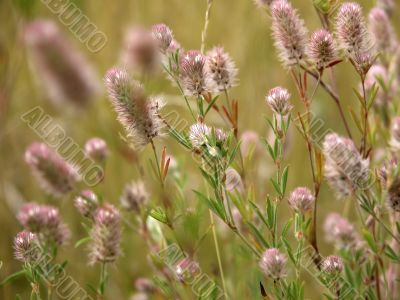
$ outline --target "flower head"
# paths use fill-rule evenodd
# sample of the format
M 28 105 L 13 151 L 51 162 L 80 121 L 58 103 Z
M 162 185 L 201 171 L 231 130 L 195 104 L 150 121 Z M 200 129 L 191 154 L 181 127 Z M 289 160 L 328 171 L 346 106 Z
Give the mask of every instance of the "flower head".
M 311 210 L 312 210 L 314 202 L 315 202 L 315 198 L 311 191 L 308 188 L 304 187 L 299 187 L 294 190 L 290 195 L 289 200 L 289 205 L 296 211 L 304 214 L 305 213 Z
M 388 189 L 387 198 L 387 204 L 390 209 L 395 212 L 400 212 L 400 178 L 396 177 L 391 184 Z
M 375 7 L 371 10 L 369 16 L 369 29 L 373 36 L 374 37 L 375 47 L 377 51 L 381 51 L 387 53 L 394 53 L 398 46 L 398 44 L 396 36 L 395 31 L 391 23 L 387 14 L 384 9 Z
M 118 116 L 118 119 L 125 128 L 129 137 L 131 137 L 134 144 L 139 148 L 143 147 L 149 143 L 156 137 L 161 135 L 161 131 L 164 126 L 160 115 L 160 111 L 162 104 L 158 99 L 148 99 L 145 94 L 143 87 L 138 82 L 131 79 L 125 70 L 117 69 L 110 69 L 105 76 L 105 84 L 107 88 L 110 100 Z
M 193 280 L 199 273 L 201 271 L 199 266 L 197 262 L 194 261 L 189 258 L 185 258 L 177 262 L 175 269 L 175 274 L 180 281 L 184 282 Z
M 90 247 L 90 263 L 93 264 L 98 262 L 107 263 L 114 262 L 121 254 L 120 244 L 121 238 L 121 225 L 119 212 L 112 204 L 106 204 L 105 206 L 97 209 L 94 216 L 94 225 L 90 234 L 92 241 Z
M 286 257 L 282 254 L 281 254 L 279 250 L 275 248 L 271 248 L 266 250 L 263 254 L 259 263 L 259 265 L 262 271 L 265 275 L 274 279 L 279 279 L 284 277 L 285 275 L 285 269 Z
M 322 261 L 321 265 L 321 269 L 325 274 L 332 275 L 337 275 L 343 271 L 343 263 L 341 258 L 337 256 L 328 256 Z
M 244 190 L 242 179 L 240 175 L 234 168 L 230 167 L 225 171 L 225 185 L 227 190 L 231 192 L 236 190 L 240 192 Z
M 181 58 L 180 62 L 181 82 L 186 94 L 190 96 L 199 96 L 205 92 L 210 91 L 210 79 L 205 67 L 206 61 L 206 57 L 197 50 L 190 50 Z
M 41 242 L 53 244 L 60 246 L 66 243 L 69 237 L 70 233 L 66 225 L 62 221 L 58 209 L 52 206 L 46 205 L 41 205 L 34 203 L 28 203 L 23 205 L 18 214 L 18 219 L 22 226 L 23 225 L 25 229 L 31 232 L 36 234 Z
M 336 47 L 335 42 L 331 33 L 325 29 L 321 29 L 321 30 L 314 32 L 311 37 L 309 44 L 308 53 L 311 60 L 318 70 L 321 70 L 326 68 L 333 62 L 337 59 L 337 51 Z
M 363 188 L 369 182 L 369 160 L 363 159 L 354 144 L 352 140 L 339 136 L 335 133 L 331 133 L 326 136 L 323 145 L 323 151 L 326 158 L 325 163 L 325 176 L 332 189 L 336 192 L 336 195 L 340 198 L 346 197 L 354 190 L 358 188 Z
M 27 149 L 25 153 L 25 160 L 28 165 L 44 190 L 55 197 L 60 197 L 67 194 L 73 190 L 76 182 L 78 179 L 75 169 L 60 156 L 45 144 L 41 143 L 32 143 Z
M 206 63 L 207 71 L 215 85 L 219 91 L 223 91 L 228 89 L 234 86 L 236 80 L 237 70 L 235 67 L 235 64 L 228 53 L 226 53 L 222 47 L 215 47 L 207 53 L 207 61 Z
M 99 91 L 99 84 L 95 74 L 92 68 L 81 53 L 75 49 L 72 45 L 63 35 L 55 23 L 43 20 L 38 20 L 30 23 L 26 26 L 24 33 L 24 41 L 34 68 L 36 78 L 40 78 L 39 82 L 43 87 L 49 99 L 58 104 L 67 103 L 71 103 L 79 107 L 85 106 Z
M 96 194 L 92 191 L 88 190 L 84 190 L 74 200 L 74 204 L 76 208 L 82 216 L 92 218 L 94 213 L 98 206 L 98 199 Z
M 106 142 L 102 139 L 95 137 L 90 139 L 85 143 L 85 153 L 96 162 L 104 162 L 108 154 L 108 151 Z
M 273 111 L 275 113 L 279 115 L 285 116 L 289 114 L 293 107 L 292 106 L 289 101 L 291 95 L 290 94 L 287 89 L 280 87 L 276 87 L 272 89 L 271 89 L 267 95 L 266 97 L 266 101 L 267 103 Z
M 206 124 L 202 123 L 198 123 L 191 125 L 191 126 L 189 130 L 189 138 L 194 148 L 200 148 L 208 143 L 208 139 L 212 131 L 211 130 Z
M 131 211 L 140 212 L 142 207 L 148 203 L 149 199 L 149 195 L 146 189 L 143 181 L 138 181 L 136 182 L 132 182 L 126 185 L 123 192 L 120 201 L 123 207 L 127 210 Z
M 153 37 L 156 41 L 160 50 L 162 53 L 166 53 L 166 52 L 170 46 L 173 39 L 173 35 L 172 31 L 167 25 L 163 24 L 156 24 L 152 26 L 152 35 Z
M 340 6 L 339 11 L 336 17 L 336 33 L 339 43 L 340 47 L 345 51 L 348 56 L 352 57 L 356 53 L 363 53 L 369 51 L 369 38 L 368 33 L 363 15 L 361 6 L 355 2 L 347 2 L 349 3 L 344 3 Z
M 297 12 L 287 0 L 277 0 L 272 2 L 271 7 L 270 5 L 272 20 L 272 26 L 273 36 L 275 40 L 275 46 L 277 49 L 282 62 L 287 67 L 291 67 L 307 59 L 306 58 L 307 30 L 302 19 L 301 20 Z
M 128 30 L 125 37 L 124 45 L 121 58 L 124 65 L 128 68 L 136 73 L 140 74 L 147 73 L 153 73 L 157 68 L 159 64 L 159 55 L 157 41 L 153 37 L 152 33 L 148 30 L 144 28 L 140 27 L 135 27 Z
M 330 213 L 327 217 L 324 224 L 324 230 L 327 241 L 333 242 L 337 248 L 341 249 L 342 248 L 353 248 L 358 247 L 360 242 L 360 238 L 356 230 L 352 224 L 346 219 L 342 217 L 336 213 Z
M 39 248 L 37 236 L 33 233 L 25 230 L 18 233 L 14 239 L 14 255 L 16 259 L 22 262 L 27 263 L 35 262 L 39 257 Z

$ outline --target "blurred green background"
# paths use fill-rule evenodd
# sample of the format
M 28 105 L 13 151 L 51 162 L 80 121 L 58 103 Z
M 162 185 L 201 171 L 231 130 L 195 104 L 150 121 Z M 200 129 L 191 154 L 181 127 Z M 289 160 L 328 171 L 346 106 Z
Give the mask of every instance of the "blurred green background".
M 80 110 L 53 106 L 35 82 L 42 79 L 30 70 L 25 50 L 21 40 L 21 30 L 26 23 L 37 18 L 46 18 L 54 20 L 72 43 L 83 52 L 94 66 L 100 81 L 107 69 L 118 63 L 124 31 L 131 25 L 143 25 L 148 27 L 156 23 L 165 23 L 173 30 L 175 37 L 185 49 L 200 49 L 201 33 L 204 24 L 205 0 L 123 0 L 113 1 L 91 0 L 78 0 L 74 1 L 97 27 L 107 35 L 108 41 L 105 47 L 97 53 L 90 53 L 40 0 L 0 0 L 0 229 L 0 259 L 3 263 L 0 273 L 0 280 L 20 268 L 20 263 L 13 258 L 12 241 L 16 233 L 22 230 L 15 217 L 18 206 L 25 201 L 44 202 L 48 200 L 37 184 L 23 158 L 24 150 L 31 142 L 41 140 L 20 118 L 22 114 L 38 104 L 59 123 L 73 139 L 81 145 L 90 137 L 97 136 L 107 140 L 110 151 L 104 184 L 96 189 L 110 202 L 117 204 L 124 185 L 132 179 L 139 178 L 136 154 L 130 153 L 119 135 L 122 130 L 104 93 L 86 109 Z M 239 101 L 239 132 L 249 129 L 257 131 L 262 136 L 267 136 L 268 132 L 265 119 L 270 113 L 264 102 L 264 97 L 269 88 L 279 85 L 287 87 L 294 95 L 292 99 L 297 111 L 304 111 L 291 79 L 278 61 L 270 34 L 270 20 L 265 12 L 257 8 L 251 0 L 215 0 L 212 9 L 206 48 L 221 44 L 231 55 L 239 70 L 239 85 L 230 92 L 231 96 Z M 152 274 L 146 259 L 148 251 L 144 243 L 133 230 L 125 229 L 123 243 L 124 255 L 111 269 L 110 285 L 107 293 L 108 299 L 127 299 L 134 291 L 133 283 L 136 278 Z M 239 240 L 232 244 L 233 237 L 220 232 L 221 250 L 228 287 L 233 299 L 257 299 L 259 274 L 251 257 L 242 253 Z M 86 248 L 74 248 L 75 241 L 84 236 L 79 217 L 72 204 L 72 199 L 63 199 L 59 203 L 64 218 L 73 233 L 71 243 L 60 252 L 60 258 L 70 260 L 66 271 L 83 286 L 86 282 L 97 283 L 99 267 L 87 267 Z M 310 174 L 305 146 L 297 130 L 293 126 L 287 154 L 291 170 L 289 181 L 289 188 L 302 185 L 311 186 Z M 177 96 L 179 92 L 160 74 L 146 82 L 147 91 L 152 94 L 163 94 L 167 103 L 166 111 L 176 109 L 183 112 L 184 100 Z M 312 108 L 315 114 L 326 121 L 325 127 L 343 133 L 336 107 L 323 91 L 318 90 Z M 338 87 L 344 107 L 356 104 L 352 88 L 357 86 L 357 76 L 348 63 L 337 68 Z M 259 165 L 260 172 L 252 172 L 252 179 L 257 185 L 257 198 L 260 204 L 271 189 L 267 175 L 274 171 L 265 151 Z M 189 176 L 191 187 L 202 187 L 201 182 L 190 155 L 175 146 L 167 139 L 157 141 L 158 146 L 166 145 L 169 152 L 192 171 Z M 202 268 L 208 274 L 218 276 L 217 262 L 210 234 L 203 243 L 196 254 Z M 321 25 L 310 0 L 293 0 L 310 31 L 318 29 Z M 319 213 L 319 224 L 329 211 L 341 211 L 343 204 L 333 199 L 332 193 L 325 184 L 320 195 Z M 30 286 L 22 279 L 0 289 L 0 299 L 13 299 L 16 292 L 21 294 L 25 300 Z M 178 237 L 189 250 L 196 242 L 196 238 L 186 232 L 183 222 L 178 229 Z M 318 299 L 315 283 L 306 274 L 306 296 L 311 299 Z M 203 208 L 199 214 L 199 231 L 204 232 L 209 222 L 208 215 Z M 330 255 L 333 250 L 324 242 L 322 230 L 318 227 L 319 239 L 323 255 Z M 153 198 L 157 197 L 157 182 L 145 171 L 145 180 L 149 182 Z M 188 207 L 196 208 L 197 203 L 188 187 L 185 196 Z M 146 149 L 138 155 L 146 171 L 150 149 Z M 365 14 L 375 3 L 371 1 L 358 1 L 365 7 Z M 286 206 L 282 206 L 281 217 L 290 216 L 290 211 Z M 399 11 L 393 18 L 399 26 Z

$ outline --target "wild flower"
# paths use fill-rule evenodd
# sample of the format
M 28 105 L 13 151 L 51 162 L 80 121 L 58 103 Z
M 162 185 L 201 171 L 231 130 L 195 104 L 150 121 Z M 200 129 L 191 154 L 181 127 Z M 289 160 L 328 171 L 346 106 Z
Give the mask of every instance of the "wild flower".
M 315 202 L 315 198 L 313 194 L 308 188 L 304 187 L 298 187 L 291 193 L 288 200 L 289 204 L 295 211 L 303 214 L 312 210 L 314 202 Z
M 175 269 L 175 274 L 179 281 L 184 282 L 189 282 L 193 280 L 201 271 L 199 266 L 198 263 L 189 258 L 185 258 L 177 262 Z
M 146 189 L 145 185 L 143 181 L 133 181 L 125 186 L 120 200 L 122 207 L 129 211 L 133 211 L 139 213 L 148 202 L 149 200 L 149 195 Z
M 109 98 L 118 116 L 120 123 L 124 126 L 127 133 L 136 147 L 141 148 L 147 145 L 155 138 L 161 135 L 164 124 L 160 116 L 160 110 L 163 105 L 159 99 L 148 99 L 141 84 L 136 81 L 131 79 L 125 70 L 115 68 L 108 71 L 105 77 L 105 82 L 108 92 Z
M 153 37 L 152 33 L 148 30 L 144 28 L 140 27 L 133 27 L 128 30 L 125 35 L 123 48 L 121 56 L 121 60 L 124 66 L 135 73 L 141 75 L 154 73 L 158 68 L 160 59 L 158 49 L 158 43 Z
M 289 100 L 291 96 L 287 89 L 280 87 L 275 87 L 269 91 L 266 97 L 266 102 L 270 107 L 272 111 L 278 115 L 285 116 L 289 114 L 293 107 L 290 103 Z
M 369 16 L 369 29 L 374 39 L 374 43 L 376 50 L 386 53 L 392 54 L 397 50 L 398 44 L 395 32 L 393 27 L 390 21 L 388 16 L 384 10 L 385 9 L 375 7 L 370 11 Z
M 260 150 L 260 138 L 256 131 L 248 130 L 243 132 L 240 139 L 241 141 L 240 148 L 241 152 L 244 157 L 248 156 L 251 152 L 259 152 Z
M 363 15 L 361 6 L 355 2 L 347 2 L 342 4 L 339 8 L 337 13 L 335 25 L 336 29 L 336 34 L 340 47 L 345 51 L 345 55 L 351 58 L 357 53 L 366 53 L 370 48 L 370 39 Z
M 76 171 L 73 166 L 67 162 L 59 155 L 45 144 L 43 143 L 33 143 L 25 150 L 25 161 L 30 167 L 42 188 L 48 193 L 55 197 L 60 197 L 72 192 L 78 179 Z
M 34 71 L 35 77 L 39 78 L 39 84 L 43 86 L 43 90 L 47 93 L 48 98 L 57 104 L 71 104 L 77 107 L 85 107 L 99 92 L 99 82 L 92 68 L 88 63 L 83 55 L 76 49 L 72 45 L 63 35 L 55 23 L 45 20 L 37 20 L 27 24 L 24 33 L 24 42 L 28 49 Z
M 208 143 L 208 139 L 212 131 L 211 130 L 206 124 L 202 123 L 198 123 L 191 125 L 191 126 L 189 130 L 189 138 L 191 142 L 193 147 L 196 148 L 200 149 L 200 148 Z
M 104 140 L 100 138 L 95 137 L 90 139 L 85 143 L 85 153 L 96 162 L 104 162 L 107 157 L 108 153 L 107 145 L 105 141 Z
M 274 248 L 270 248 L 265 251 L 262 255 L 261 259 L 259 263 L 259 266 L 261 270 L 265 275 L 274 279 L 274 280 L 278 280 L 281 279 L 286 276 L 285 270 L 286 258 L 278 249 Z
M 325 274 L 332 275 L 336 275 L 342 272 L 344 267 L 342 259 L 340 257 L 331 255 L 333 256 L 329 256 L 324 259 L 321 264 L 321 269 Z
M 209 91 L 213 89 L 211 86 L 210 76 L 207 72 L 206 67 L 206 57 L 197 50 L 190 50 L 184 54 L 180 61 L 180 69 L 181 83 L 184 89 L 186 95 L 199 97 L 204 93 Z
M 22 206 L 17 217 L 22 226 L 27 230 L 37 235 L 40 242 L 46 245 L 55 245 L 60 246 L 66 244 L 69 238 L 70 234 L 68 227 L 62 221 L 58 209 L 48 205 L 41 205 L 34 203 L 27 203 Z
M 284 0 L 277 0 L 272 2 L 270 9 L 271 12 L 273 37 L 275 41 L 275 46 L 277 49 L 281 61 L 285 67 L 292 67 L 298 64 L 305 62 L 307 58 L 307 53 L 306 49 L 307 43 L 307 30 L 302 19 L 301 20 L 296 10 L 292 7 L 291 3 Z
M 351 194 L 355 189 L 363 189 L 368 182 L 369 178 L 369 162 L 367 159 L 363 159 L 360 153 L 359 153 L 352 140 L 340 136 L 335 133 L 326 134 L 323 144 L 323 151 L 326 159 L 324 168 L 325 172 L 325 176 L 332 189 L 336 194 L 338 198 L 343 198 Z
M 313 33 L 311 36 L 308 48 L 308 53 L 310 60 L 318 70 L 322 70 L 328 67 L 333 62 L 338 59 L 337 47 L 333 38 L 332 34 L 328 31 L 324 29 L 322 29 Z
M 74 204 L 76 208 L 81 215 L 85 217 L 93 218 L 93 215 L 99 204 L 98 198 L 96 194 L 93 191 L 89 190 L 83 190 L 74 200 Z
M 120 213 L 113 205 L 106 203 L 103 207 L 99 207 L 95 212 L 94 217 L 94 224 L 90 233 L 91 241 L 89 248 L 90 252 L 89 259 L 90 257 L 90 264 L 101 263 L 110 263 L 115 262 L 117 258 L 121 255 L 120 243 L 121 239 L 121 226 Z
M 38 259 L 40 254 L 39 251 L 39 246 L 37 236 L 33 233 L 25 230 L 18 233 L 14 239 L 14 255 L 16 259 L 24 263 L 34 263 Z
M 237 71 L 235 64 L 228 53 L 226 53 L 222 47 L 215 47 L 207 53 L 206 61 L 206 65 L 207 71 L 211 79 L 216 87 L 218 91 L 225 91 L 229 89 L 234 86 L 236 81 Z
M 361 240 L 357 232 L 355 227 L 346 219 L 342 217 L 336 213 L 330 213 L 325 220 L 324 226 L 324 230 L 327 241 L 334 243 L 336 247 L 340 249 L 342 248 L 353 249 L 357 248 L 360 244 Z
M 156 41 L 158 45 L 159 49 L 162 53 L 166 53 L 170 46 L 173 40 L 173 35 L 172 31 L 167 25 L 163 24 L 156 24 L 152 26 L 152 35 L 153 37 Z

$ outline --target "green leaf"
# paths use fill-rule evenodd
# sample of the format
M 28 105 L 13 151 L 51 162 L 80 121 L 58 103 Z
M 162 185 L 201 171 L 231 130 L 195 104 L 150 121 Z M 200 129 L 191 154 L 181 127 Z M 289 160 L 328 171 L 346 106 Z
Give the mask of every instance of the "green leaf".
M 89 235 L 88 237 L 85 237 L 81 239 L 76 242 L 74 247 L 77 248 L 84 244 L 88 242 L 92 239 Z
M 219 97 L 219 95 L 216 96 L 211 100 L 206 109 L 205 114 L 206 115 L 213 106 L 218 99 Z
M 215 214 L 221 218 L 221 219 L 226 220 L 226 216 L 224 207 L 222 203 L 218 201 L 212 199 L 195 190 L 192 191 L 195 193 L 199 200 L 200 200 L 206 204 L 210 210 L 214 212 Z
M 149 214 L 152 217 L 162 223 L 167 224 L 168 224 L 168 219 L 166 214 L 163 210 L 163 209 L 159 207 L 155 209 L 152 209 Z
M 371 233 L 368 231 L 364 229 L 362 232 L 364 238 L 370 247 L 373 252 L 376 253 L 378 252 L 378 247 Z
M 26 275 L 26 270 L 20 270 L 10 275 L 3 280 L 0 284 L 0 286 L 4 286 L 4 285 L 17 279 L 25 275 Z
M 286 166 L 283 171 L 281 186 L 281 190 L 283 195 L 285 194 L 287 183 L 289 167 L 287 166 Z

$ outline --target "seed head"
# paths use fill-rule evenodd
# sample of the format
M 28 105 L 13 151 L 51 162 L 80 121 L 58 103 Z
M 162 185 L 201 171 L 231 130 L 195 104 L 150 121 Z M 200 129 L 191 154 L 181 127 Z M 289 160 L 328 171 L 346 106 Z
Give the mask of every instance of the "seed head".
M 93 218 L 93 215 L 98 206 L 98 200 L 97 196 L 93 191 L 89 190 L 84 190 L 74 200 L 74 204 L 77 209 L 82 216 L 90 218 Z
M 272 278 L 276 280 L 278 280 L 284 277 L 285 277 L 285 269 L 286 257 L 282 254 L 280 253 L 278 249 L 274 248 L 271 248 L 266 250 L 263 254 L 259 263 L 260 268 L 263 273 L 267 276 Z
M 293 107 L 292 106 L 289 101 L 289 100 L 291 96 L 287 89 L 280 87 L 276 87 L 272 89 L 271 89 L 267 95 L 266 97 L 266 101 L 274 113 L 279 114 L 277 115 L 285 116 L 290 113 Z
M 189 96 L 199 96 L 204 93 L 210 90 L 210 79 L 207 73 L 205 65 L 206 61 L 206 57 L 197 50 L 190 50 L 181 58 L 180 62 L 181 82 L 186 94 Z
M 132 139 L 134 146 L 141 148 L 151 142 L 151 140 L 160 135 L 163 127 L 163 122 L 160 116 L 160 110 L 162 106 L 161 100 L 153 99 L 148 99 L 145 94 L 143 87 L 138 82 L 131 79 L 125 70 L 117 69 L 110 69 L 105 76 L 105 84 L 107 88 L 110 100 L 118 116 L 118 119 L 125 128 L 129 137 Z
M 326 274 L 331 275 L 336 275 L 340 274 L 343 270 L 343 263 L 341 258 L 337 256 L 328 256 L 322 261 L 321 266 L 322 271 Z
M 39 257 L 39 246 L 37 236 L 33 233 L 25 230 L 18 233 L 14 239 L 14 255 L 16 259 L 24 263 L 31 263 L 36 261 Z
M 203 146 L 208 144 L 208 137 L 210 136 L 211 132 L 211 128 L 210 128 L 206 125 L 203 123 L 198 123 L 191 125 L 191 126 L 189 130 L 189 138 L 191 142 L 193 147 L 199 149 Z
M 359 246 L 360 242 L 360 238 L 356 230 L 352 224 L 346 219 L 342 217 L 336 213 L 330 213 L 327 217 L 324 224 L 324 230 L 327 241 L 334 243 L 336 247 L 340 249 L 347 248 L 353 249 Z
M 366 53 L 369 49 L 369 42 L 370 44 L 368 33 L 363 15 L 361 6 L 357 3 L 353 2 L 347 2 L 349 3 L 344 3 L 340 6 L 339 11 L 336 18 L 336 33 L 340 46 L 345 52 L 348 57 L 352 57 L 356 53 Z
M 128 68 L 134 72 L 138 74 L 147 74 L 152 73 L 156 70 L 159 65 L 159 55 L 157 41 L 153 37 L 152 33 L 148 30 L 144 28 L 140 27 L 136 27 L 129 29 L 125 35 L 125 39 L 121 59 L 123 64 Z
M 166 53 L 173 39 L 173 35 L 172 31 L 169 27 L 164 24 L 156 24 L 152 26 L 152 35 L 156 42 L 157 42 L 159 49 L 162 53 Z
M 331 33 L 324 29 L 314 32 L 311 37 L 308 50 L 309 56 L 312 62 L 318 70 L 322 70 L 326 68 L 333 62 L 338 58 L 335 42 Z
M 326 158 L 325 163 L 325 176 L 332 189 L 334 190 L 338 198 L 343 198 L 349 195 L 354 190 L 358 188 L 363 188 L 369 182 L 369 161 L 363 159 L 354 144 L 352 140 L 339 136 L 335 133 L 331 133 L 326 136 L 323 145 L 323 151 Z
M 108 153 L 107 145 L 105 141 L 102 139 L 96 137 L 89 139 L 85 144 L 85 153 L 96 162 L 104 162 L 107 157 Z
M 94 225 L 90 234 L 92 241 L 90 247 L 90 263 L 93 264 L 98 262 L 105 263 L 113 263 L 121 254 L 120 244 L 121 238 L 121 228 L 119 211 L 111 204 L 106 204 L 105 206 L 97 209 L 94 216 Z
M 66 225 L 62 221 L 60 217 L 58 209 L 54 207 L 46 205 L 41 205 L 34 203 L 28 203 L 23 205 L 18 214 L 18 219 L 22 226 L 27 230 L 33 233 L 37 234 L 38 238 L 42 243 L 49 244 L 54 244 L 59 246 L 66 244 L 67 240 L 69 239 L 70 233 Z
M 311 191 L 308 188 L 304 187 L 297 187 L 291 194 L 289 198 L 289 205 L 296 211 L 303 214 L 311 210 L 312 210 L 314 202 L 315 202 L 315 198 Z
M 30 23 L 26 26 L 24 33 L 24 42 L 27 47 L 35 74 L 35 77 L 40 79 L 39 83 L 43 86 L 43 90 L 47 93 L 48 98 L 56 104 L 72 104 L 78 107 L 84 107 L 93 97 L 99 93 L 99 83 L 94 71 L 88 63 L 83 55 L 76 49 L 72 45 L 63 35 L 55 23 L 43 20 L 38 20 Z
M 285 67 L 291 67 L 297 64 L 304 62 L 306 58 L 307 30 L 302 19 L 301 20 L 297 12 L 287 0 L 277 0 L 272 2 L 270 9 L 271 9 L 273 37 L 275 41 L 275 47 L 277 48 L 281 61 Z
M 122 196 L 120 200 L 121 204 L 126 210 L 130 211 L 134 211 L 140 213 L 141 209 L 148 203 L 149 199 L 149 195 L 146 189 L 143 181 L 138 181 L 136 182 L 132 182 L 126 185 L 123 192 Z
M 32 143 L 27 149 L 25 153 L 25 161 L 30 167 L 34 175 L 43 189 L 52 196 L 57 197 L 63 196 L 69 193 L 73 190 L 78 179 L 75 169 L 53 150 L 43 143 Z
M 397 50 L 398 44 L 396 36 L 395 31 L 391 23 L 387 14 L 384 9 L 375 7 L 370 11 L 369 18 L 369 29 L 372 34 L 374 41 L 375 47 L 377 51 L 392 54 Z
M 226 53 L 222 47 L 215 47 L 207 53 L 207 61 L 206 65 L 207 69 L 207 73 L 209 74 L 211 79 L 216 87 L 217 87 L 218 91 L 222 91 L 227 90 L 234 86 L 236 81 L 237 69 L 235 68 L 235 64 L 228 53 Z

